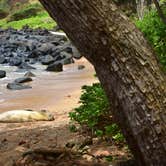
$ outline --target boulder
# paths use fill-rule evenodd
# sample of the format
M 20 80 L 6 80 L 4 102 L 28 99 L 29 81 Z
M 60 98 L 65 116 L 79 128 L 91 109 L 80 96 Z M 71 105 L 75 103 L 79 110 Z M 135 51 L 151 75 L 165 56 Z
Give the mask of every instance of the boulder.
M 32 81 L 32 78 L 28 77 L 21 77 L 23 78 L 18 78 L 13 81 L 16 83 L 23 83 Z
M 7 89 L 14 90 L 21 90 L 26 89 L 30 89 L 33 87 L 26 85 L 21 85 L 23 84 L 12 82 L 14 83 L 8 83 L 7 85 Z
M 39 47 L 36 49 L 41 52 L 47 54 L 45 53 L 49 53 L 53 51 L 51 50 L 55 47 L 54 44 L 50 43 L 44 43 Z
M 53 54 L 52 52 L 52 55 L 55 56 L 61 55 L 59 54 L 63 51 L 65 51 L 66 45 L 59 45 L 55 47 L 52 49 Z
M 73 46 L 71 46 L 72 48 L 72 53 L 74 58 L 76 59 L 80 59 L 82 56 L 79 52 L 77 48 Z
M 64 58 L 72 58 L 72 54 L 70 53 L 68 53 L 64 51 L 63 50 L 60 54 L 61 57 Z
M 6 63 L 7 62 L 5 58 L 6 57 L 1 56 L 0 59 L 0 64 Z
M 37 43 L 30 40 L 28 41 L 27 41 L 26 45 L 27 51 L 31 51 L 35 49 L 37 45 Z M 28 38 L 30 36 L 25 36 Z
M 53 57 L 51 55 L 47 55 L 45 56 L 41 59 L 41 63 L 44 65 L 48 65 L 54 62 L 55 61 Z
M 31 52 L 30 53 L 28 56 L 28 58 L 39 58 L 37 57 L 41 56 L 41 52 L 38 50 L 36 49 Z
M 12 66 L 19 66 L 22 62 L 20 58 L 16 57 L 14 58 L 10 58 L 9 60 L 9 64 Z
M 46 70 L 48 71 L 59 72 L 63 71 L 63 66 L 61 62 L 55 62 L 55 63 L 48 65 L 47 69 Z
M 35 73 L 34 75 L 33 73 L 29 71 L 25 73 L 24 77 L 35 77 Z
M 33 58 L 29 59 L 29 64 L 35 64 L 37 61 L 37 59 L 31 59 Z
M 69 64 L 74 63 L 73 59 L 72 58 L 72 54 L 68 53 L 63 51 L 63 52 L 60 53 L 60 56 L 62 60 L 60 61 L 65 65 Z
M 32 69 L 36 69 L 36 68 L 29 65 L 25 62 L 22 62 L 18 67 L 21 69 L 28 69 L 26 70 Z
M 0 70 L 0 78 L 2 78 L 6 77 L 6 71 L 2 70 Z
M 74 62 L 73 58 L 66 58 L 62 60 L 63 65 L 65 65 L 69 64 L 74 63 Z

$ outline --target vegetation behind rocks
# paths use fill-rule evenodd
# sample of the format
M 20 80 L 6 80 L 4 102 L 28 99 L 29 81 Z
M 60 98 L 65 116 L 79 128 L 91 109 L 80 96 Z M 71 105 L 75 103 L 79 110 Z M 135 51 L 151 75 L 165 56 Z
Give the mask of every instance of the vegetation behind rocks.
M 35 29 L 38 28 L 42 28 L 51 29 L 55 27 L 56 25 L 56 24 L 46 11 L 44 10 L 42 6 L 39 2 L 35 0 L 27 1 L 20 1 L 16 3 L 15 4 L 13 0 L 13 3 L 9 6 L 8 2 L 4 0 L 2 1 L 0 1 L 0 27 L 4 29 L 9 28 L 20 29 L 26 25 L 27 25 L 31 28 Z

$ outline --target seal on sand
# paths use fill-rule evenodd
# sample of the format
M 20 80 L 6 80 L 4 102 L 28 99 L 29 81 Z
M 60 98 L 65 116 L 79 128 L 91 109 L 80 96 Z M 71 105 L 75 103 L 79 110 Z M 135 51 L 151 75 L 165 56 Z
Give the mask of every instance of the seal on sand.
M 43 110 L 39 111 L 27 110 L 10 110 L 12 111 L 8 111 L 0 114 L 0 122 L 3 123 L 16 123 L 25 122 L 42 121 L 50 121 L 54 120 L 54 119 L 53 115 L 48 112 L 49 111 Z

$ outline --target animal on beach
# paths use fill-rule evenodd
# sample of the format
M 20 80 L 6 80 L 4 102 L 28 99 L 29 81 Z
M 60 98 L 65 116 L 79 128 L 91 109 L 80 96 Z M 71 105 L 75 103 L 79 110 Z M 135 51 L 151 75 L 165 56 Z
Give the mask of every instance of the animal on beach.
M 15 123 L 26 122 L 43 121 L 50 121 L 54 120 L 54 116 L 52 114 L 45 110 L 38 111 L 28 110 L 10 110 L 12 111 L 8 111 L 6 112 L 0 113 L 0 123 Z

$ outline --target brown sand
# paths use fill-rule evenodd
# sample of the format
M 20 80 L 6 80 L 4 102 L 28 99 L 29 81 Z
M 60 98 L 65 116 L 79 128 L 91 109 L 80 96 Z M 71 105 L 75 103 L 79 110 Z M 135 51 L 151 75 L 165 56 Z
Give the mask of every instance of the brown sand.
M 79 98 L 81 93 L 81 86 L 91 84 L 97 81 L 94 76 L 93 76 L 95 72 L 91 64 L 84 59 L 82 59 L 73 64 L 65 66 L 65 71 L 57 74 L 53 73 L 45 75 L 39 75 L 35 78 L 33 82 L 29 83 L 33 88 L 32 89 L 17 91 L 10 91 L 5 89 L 3 92 L 3 98 L 5 101 L 0 103 L 0 112 L 3 112 L 16 109 L 32 109 L 36 110 L 45 109 L 49 110 L 55 116 L 55 121 L 47 122 L 20 123 L 1 123 L 0 126 L 0 166 L 11 166 L 13 161 L 24 151 L 30 148 L 43 146 L 50 147 L 61 146 L 72 139 L 78 139 L 75 134 L 71 133 L 68 128 L 68 121 L 69 123 L 68 113 L 74 108 L 78 105 Z M 79 71 L 77 68 L 79 64 L 85 65 L 85 69 Z

